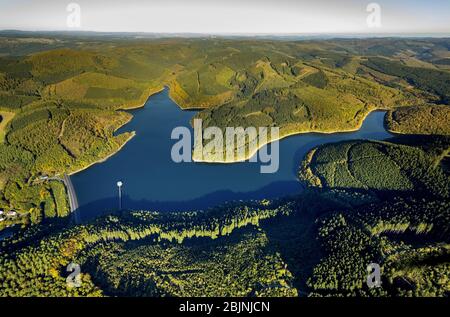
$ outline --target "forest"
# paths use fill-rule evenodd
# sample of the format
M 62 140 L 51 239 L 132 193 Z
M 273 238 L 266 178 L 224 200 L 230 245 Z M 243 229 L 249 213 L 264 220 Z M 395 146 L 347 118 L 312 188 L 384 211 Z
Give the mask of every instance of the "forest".
M 446 60 L 450 46 L 448 39 L 273 40 L 257 39 L 113 39 L 106 37 L 75 37 L 35 33 L 33 42 L 12 33 L 0 34 L 0 245 L 0 296 L 448 296 L 450 291 L 449 232 L 449 162 L 450 140 L 448 134 L 450 75 Z M 68 198 L 62 177 L 85 168 L 112 155 L 134 135 L 133 131 L 117 135 L 116 130 L 133 118 L 126 110 L 142 106 L 150 95 L 168 86 L 171 98 L 183 109 L 196 108 L 204 126 L 279 126 L 281 137 L 306 132 L 339 132 L 357 130 L 369 112 L 380 109 L 388 110 L 385 125 L 394 136 L 384 141 L 357 140 L 324 145 L 314 149 L 298 162 L 298 177 L 305 189 L 296 195 L 272 200 L 231 202 L 205 210 L 170 212 L 125 210 L 81 224 L 72 222 Z M 382 287 L 370 288 L 365 282 L 368 263 L 379 263 L 382 269 Z M 72 262 L 81 266 L 81 287 L 67 287 L 67 267 Z
M 339 144 L 329 144 L 315 151 L 299 164 L 301 180 L 309 185 L 305 191 L 292 197 L 268 200 L 229 203 L 203 211 L 181 212 L 165 212 L 124 210 L 81 225 L 67 225 L 63 218 L 50 220 L 27 228 L 21 233 L 2 240 L 0 296 L 448 296 L 450 289 L 449 235 L 450 211 L 449 198 L 449 176 L 441 162 L 436 165 L 437 154 L 445 148 L 430 135 L 420 141 L 428 145 L 412 150 L 402 137 L 383 142 L 361 141 L 351 143 L 350 155 L 352 162 L 365 159 L 357 156 L 367 153 L 388 155 L 385 166 L 373 165 L 357 180 L 359 186 L 343 186 L 332 182 L 317 166 L 324 164 L 343 164 Z M 382 287 L 372 289 L 366 285 L 367 263 L 379 263 L 382 269 Z M 70 263 L 78 263 L 81 267 L 82 286 L 78 288 L 67 288 L 65 267 Z M 404 162 L 395 173 L 382 173 L 390 187 L 379 185 L 377 170 L 390 169 L 397 162 Z M 430 186 L 421 169 L 435 172 L 428 179 L 441 179 L 435 184 Z M 307 169 L 322 182 L 315 183 L 304 177 Z
M 447 123 L 450 122 L 450 107 L 443 105 L 431 105 L 426 107 L 416 107 L 418 106 L 400 108 L 393 111 L 392 110 L 387 113 L 386 120 L 387 128 L 392 132 L 399 134 L 414 134 L 418 135 L 422 134 L 431 135 L 450 135 L 450 125 Z

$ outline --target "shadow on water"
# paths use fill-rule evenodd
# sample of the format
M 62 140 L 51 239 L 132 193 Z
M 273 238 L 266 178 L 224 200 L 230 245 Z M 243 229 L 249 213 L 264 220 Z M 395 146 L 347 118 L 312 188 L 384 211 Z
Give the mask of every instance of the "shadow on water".
M 227 202 L 254 199 L 272 199 L 284 196 L 288 193 L 300 193 L 304 187 L 297 181 L 280 181 L 268 185 L 256 191 L 250 192 L 234 192 L 230 190 L 223 190 L 210 193 L 198 198 L 186 201 L 153 201 L 145 199 L 135 200 L 125 193 L 122 195 L 122 203 L 123 209 L 166 211 L 184 211 L 204 209 Z M 86 221 L 99 216 L 118 211 L 119 205 L 119 197 L 117 196 L 97 200 L 81 206 L 77 211 L 81 217 L 81 221 Z
M 190 122 L 196 111 L 183 111 L 169 98 L 168 89 L 150 97 L 143 108 L 132 110 L 133 119 L 116 132 L 136 131 L 136 135 L 117 153 L 106 161 L 93 166 L 72 176 L 72 181 L 77 194 L 79 205 L 78 215 L 84 220 L 117 210 L 118 202 L 116 182 L 121 179 L 124 183 L 123 207 L 129 209 L 176 211 L 203 209 L 229 201 L 272 198 L 300 193 L 302 187 L 297 178 L 298 167 L 305 154 L 314 147 L 322 144 L 354 139 L 384 139 L 390 136 L 384 128 L 384 112 L 372 112 L 365 120 L 360 130 L 353 132 L 329 134 L 311 133 L 294 135 L 281 140 L 279 144 L 279 169 L 273 174 L 261 174 L 260 167 L 268 164 L 243 162 L 231 164 L 215 164 L 190 162 L 176 163 L 171 159 L 171 148 L 178 141 L 171 139 L 172 129 L 181 126 L 186 127 L 192 132 Z

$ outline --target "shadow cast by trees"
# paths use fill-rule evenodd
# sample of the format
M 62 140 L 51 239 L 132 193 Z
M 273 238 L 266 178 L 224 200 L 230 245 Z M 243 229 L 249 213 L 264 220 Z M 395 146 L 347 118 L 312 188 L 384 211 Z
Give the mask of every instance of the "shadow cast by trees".
M 122 205 L 124 210 L 151 210 L 163 212 L 172 211 L 189 211 L 203 209 L 207 209 L 221 204 L 240 201 L 244 202 L 250 200 L 274 199 L 285 196 L 289 193 L 295 192 L 300 193 L 303 188 L 302 184 L 297 181 L 281 181 L 279 182 L 274 182 L 264 187 L 252 192 L 234 192 L 230 190 L 217 191 L 192 200 L 182 201 L 155 201 L 143 199 L 141 200 L 135 200 L 125 193 L 122 198 Z M 119 197 L 110 197 L 102 199 L 80 206 L 77 211 L 82 221 L 88 221 L 94 218 L 118 211 L 119 207 Z

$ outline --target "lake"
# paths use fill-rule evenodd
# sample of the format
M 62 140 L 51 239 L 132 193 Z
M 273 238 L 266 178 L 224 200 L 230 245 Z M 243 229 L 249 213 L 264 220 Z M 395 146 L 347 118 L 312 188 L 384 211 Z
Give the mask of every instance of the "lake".
M 279 170 L 272 174 L 260 174 L 260 163 L 244 162 L 229 164 L 195 163 L 174 163 L 171 158 L 171 149 L 176 140 L 171 139 L 172 128 L 179 126 L 190 127 L 190 121 L 196 111 L 183 111 L 169 98 L 168 89 L 150 97 L 143 108 L 130 111 L 134 117 L 129 123 L 119 129 L 117 133 L 128 131 L 136 131 L 136 135 L 116 154 L 104 162 L 96 164 L 85 170 L 71 176 L 78 199 L 80 216 L 83 221 L 119 208 L 117 181 L 123 181 L 123 194 L 122 207 L 126 209 L 173 211 L 203 209 L 226 201 L 271 198 L 298 193 L 303 189 L 296 176 L 299 163 L 307 152 L 317 145 L 344 140 L 359 139 L 368 139 L 381 140 L 391 136 L 384 128 L 384 111 L 372 112 L 365 120 L 360 130 L 354 132 L 327 134 L 312 133 L 295 135 L 281 140 L 279 144 L 280 155 Z

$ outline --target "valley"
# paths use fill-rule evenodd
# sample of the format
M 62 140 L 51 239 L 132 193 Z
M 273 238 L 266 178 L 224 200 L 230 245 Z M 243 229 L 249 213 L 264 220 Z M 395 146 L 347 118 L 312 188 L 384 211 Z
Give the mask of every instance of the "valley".
M 450 45 L 448 38 L 268 39 L 264 38 L 159 38 L 117 37 L 95 34 L 62 35 L 55 33 L 0 32 L 0 234 L 0 296 L 374 296 L 448 296 L 450 291 L 449 118 L 450 71 L 446 62 Z M 278 127 L 280 132 L 280 170 L 273 174 L 261 174 L 257 164 L 232 160 L 205 158 L 203 162 L 176 165 L 170 158 L 170 132 L 176 125 L 191 128 L 194 119 L 202 119 L 203 127 Z M 66 188 L 60 179 L 70 173 L 80 204 L 81 221 L 74 223 Z M 378 263 L 382 270 L 382 287 L 371 288 L 366 284 L 367 264 Z M 74 289 L 66 285 L 66 266 L 73 262 L 80 265 L 82 286 Z M 117 208 L 117 180 L 124 180 L 124 208 Z

